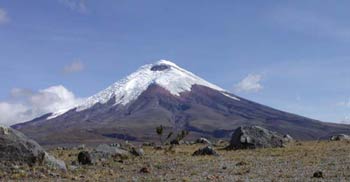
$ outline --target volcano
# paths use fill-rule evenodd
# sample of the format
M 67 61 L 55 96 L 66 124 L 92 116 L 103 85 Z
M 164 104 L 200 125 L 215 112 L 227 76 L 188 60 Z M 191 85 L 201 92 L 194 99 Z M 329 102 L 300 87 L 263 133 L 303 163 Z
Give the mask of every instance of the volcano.
M 162 125 L 168 130 L 178 131 L 183 130 L 190 130 L 190 137 L 229 138 L 231 133 L 239 126 L 257 125 L 284 134 L 288 134 L 297 139 L 304 140 L 322 139 L 337 133 L 350 133 L 350 127 L 346 125 L 322 122 L 271 108 L 248 100 L 235 95 L 201 78 L 169 61 L 162 60 L 152 64 L 144 65 L 134 73 L 108 87 L 104 90 L 88 98 L 76 107 L 53 113 L 49 113 L 31 121 L 11 126 L 44 145 L 73 144 L 82 143 L 93 144 L 102 142 L 107 143 L 118 140 L 141 141 L 152 141 L 157 139 L 155 127 Z

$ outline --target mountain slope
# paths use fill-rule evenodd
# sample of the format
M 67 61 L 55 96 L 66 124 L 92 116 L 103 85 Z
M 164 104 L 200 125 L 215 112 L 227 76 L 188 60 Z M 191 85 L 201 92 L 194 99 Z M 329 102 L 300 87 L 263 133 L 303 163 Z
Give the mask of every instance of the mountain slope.
M 283 133 L 287 133 L 298 139 L 315 139 L 329 136 L 334 133 L 349 133 L 349 126 L 321 122 L 281 111 L 246 100 L 229 93 L 223 89 L 206 81 L 168 61 L 163 60 L 153 64 L 145 65 L 129 76 L 88 99 L 80 105 L 67 111 L 49 114 L 22 124 L 12 126 L 43 144 L 91 143 L 110 142 L 120 139 L 147 141 L 156 139 L 154 128 L 160 125 L 166 126 L 170 130 L 179 130 L 183 129 L 190 130 L 192 137 L 203 136 L 219 138 L 226 138 L 236 128 L 241 125 L 259 125 Z

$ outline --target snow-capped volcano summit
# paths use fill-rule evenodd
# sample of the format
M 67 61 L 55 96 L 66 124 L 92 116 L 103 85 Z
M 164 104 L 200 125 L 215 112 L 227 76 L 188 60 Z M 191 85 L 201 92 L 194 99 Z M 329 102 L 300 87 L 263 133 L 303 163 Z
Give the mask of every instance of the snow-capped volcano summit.
M 81 111 L 87 109 L 91 107 L 97 103 L 103 104 L 109 101 L 113 98 L 115 99 L 115 105 L 120 104 L 125 105 L 137 99 L 151 84 L 155 84 L 167 90 L 175 96 L 181 96 L 179 94 L 187 91 L 191 91 L 192 85 L 202 85 L 221 92 L 225 95 L 233 98 L 239 100 L 238 98 L 227 95 L 225 90 L 215 85 L 208 82 L 192 73 L 181 68 L 174 63 L 166 60 L 161 60 L 153 64 L 149 64 L 145 65 L 140 68 L 135 72 L 123 79 L 113 84 L 104 90 L 93 96 L 88 98 L 87 100 L 77 107 L 77 111 Z
M 96 94 L 88 98 L 77 106 L 65 110 L 61 110 L 53 113 L 48 119 L 52 119 L 63 114 L 71 109 L 76 108 L 76 111 L 82 111 L 91 108 L 97 103 L 104 104 L 114 99 L 114 105 L 126 105 L 131 102 L 136 100 L 150 85 L 155 84 L 165 89 L 175 96 L 180 96 L 181 93 L 191 91 L 192 85 L 201 85 L 218 91 L 227 97 L 238 100 L 238 98 L 228 94 L 228 92 L 218 86 L 212 84 L 190 72 L 167 60 L 161 60 L 152 64 L 148 64 L 141 67 L 135 72 L 123 79 L 116 82 L 107 88 Z
M 114 142 L 119 139 L 141 141 L 155 140 L 157 137 L 154 131 L 155 127 L 162 125 L 168 130 L 178 130 L 182 129 L 189 130 L 192 137 L 204 136 L 208 137 L 221 138 L 229 137 L 231 132 L 241 125 L 258 125 L 282 133 L 288 134 L 297 139 L 314 139 L 328 136 L 334 133 L 349 133 L 349 126 L 325 123 L 278 110 L 238 97 L 182 68 L 169 61 L 161 60 L 155 63 L 142 66 L 135 72 L 98 93 L 88 98 L 79 105 L 67 110 L 50 113 L 28 122 L 11 126 L 26 134 L 42 144 L 94 143 Z

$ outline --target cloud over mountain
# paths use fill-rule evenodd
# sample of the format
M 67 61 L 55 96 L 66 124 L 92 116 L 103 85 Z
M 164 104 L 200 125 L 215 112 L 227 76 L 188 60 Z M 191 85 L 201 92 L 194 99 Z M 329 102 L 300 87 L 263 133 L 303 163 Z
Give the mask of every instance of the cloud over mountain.
M 16 88 L 12 90 L 10 94 L 10 98 L 6 101 L 0 102 L 0 124 L 10 125 L 12 124 L 29 120 L 44 114 L 58 111 L 67 109 L 72 107 L 79 103 L 81 100 L 80 98 L 76 98 L 74 94 L 63 86 L 59 85 L 57 86 L 53 86 L 42 90 L 36 91 L 25 89 Z

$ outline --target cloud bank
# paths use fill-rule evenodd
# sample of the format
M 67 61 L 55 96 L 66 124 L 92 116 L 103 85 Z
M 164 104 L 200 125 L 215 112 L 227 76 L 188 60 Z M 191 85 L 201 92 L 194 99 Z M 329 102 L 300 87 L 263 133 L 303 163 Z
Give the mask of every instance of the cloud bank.
M 74 107 L 81 102 L 82 98 L 77 98 L 74 94 L 63 86 L 59 84 L 58 86 L 54 86 L 41 90 L 37 91 L 33 91 L 26 89 L 22 89 L 16 88 L 11 91 L 11 96 L 8 101 L 0 102 L 0 124 L 9 125 L 15 124 L 21 122 L 28 121 L 35 118 L 45 114 L 60 111 L 69 109 Z
M 261 82 L 262 78 L 262 76 L 257 74 L 250 74 L 242 80 L 237 84 L 235 85 L 234 90 L 236 92 L 257 92 L 264 88 L 263 87 L 260 82 Z

